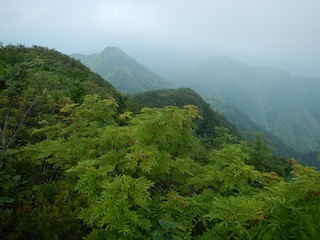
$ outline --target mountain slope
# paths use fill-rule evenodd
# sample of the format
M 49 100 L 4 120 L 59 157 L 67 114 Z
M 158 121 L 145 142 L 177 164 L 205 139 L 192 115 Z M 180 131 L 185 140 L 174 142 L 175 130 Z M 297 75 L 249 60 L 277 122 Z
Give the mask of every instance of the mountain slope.
M 207 152 L 205 139 L 195 136 L 193 120 L 199 113 L 192 107 L 181 108 L 173 107 L 144 109 L 138 115 L 117 110 L 122 97 L 111 85 L 79 62 L 55 51 L 39 47 L 27 48 L 20 46 L 0 47 L 0 134 L 1 138 L 0 159 L 0 236 L 4 239 L 169 239 L 227 239 L 233 236 L 237 239 L 280 239 L 316 239 L 320 234 L 319 227 L 320 173 L 314 170 L 272 155 L 260 140 L 254 146 L 236 141 L 228 133 L 216 140 L 219 145 Z M 188 89 L 139 94 L 147 100 L 160 104 L 197 104 L 205 120 L 217 118 L 217 123 L 224 121 L 208 107 L 197 94 Z M 292 179 L 286 179 L 294 163 Z M 275 226 L 279 226 L 276 231 L 267 231 Z
M 292 158 L 297 159 L 303 164 L 309 166 L 314 166 L 320 169 L 320 161 L 318 161 L 318 153 L 314 151 L 309 152 L 305 153 L 300 152 L 285 144 L 284 141 L 275 136 L 269 132 L 263 127 L 256 124 L 252 121 L 243 113 L 237 109 L 225 102 L 215 99 L 217 98 L 209 97 L 204 99 L 210 104 L 211 108 L 227 118 L 230 123 L 237 127 L 237 129 L 244 139 L 249 140 L 248 137 L 248 133 L 260 132 L 265 140 L 267 145 L 274 149 L 275 153 L 281 156 L 288 158 Z
M 214 145 L 216 145 L 214 139 L 216 135 L 215 127 L 223 127 L 228 129 L 233 135 L 249 140 L 246 132 L 261 132 L 263 137 L 266 141 L 267 146 L 271 147 L 277 155 L 288 158 L 295 158 L 304 165 L 317 167 L 320 170 L 320 163 L 317 159 L 317 153 L 315 152 L 301 153 L 283 143 L 283 141 L 268 132 L 268 131 L 249 120 L 243 113 L 229 105 L 216 99 L 210 98 L 204 99 L 192 90 L 187 88 L 180 88 L 175 90 L 171 89 L 150 91 L 143 93 L 134 94 L 128 97 L 128 101 L 130 109 L 137 113 L 144 107 L 164 107 L 170 105 L 178 106 L 181 107 L 185 105 L 190 104 L 197 106 L 203 119 L 197 121 L 198 129 L 197 133 L 201 136 L 203 136 Z M 233 127 L 237 125 L 237 129 Z M 208 103 L 210 103 L 210 108 Z
M 25 144 L 31 141 L 38 141 L 31 136 L 31 129 L 42 124 L 47 125 L 58 122 L 62 114 L 60 110 L 66 104 L 78 104 L 82 103 L 86 95 L 97 94 L 103 98 L 114 97 L 122 109 L 124 102 L 122 95 L 109 83 L 96 74 L 90 71 L 86 66 L 64 54 L 42 47 L 35 46 L 31 48 L 27 48 L 23 46 L 8 46 L 0 48 L 0 135 L 1 143 L 0 152 L 10 148 L 14 148 Z
M 223 116 L 216 112 L 211 109 L 208 103 L 205 102 L 197 93 L 190 89 L 186 88 L 181 88 L 175 90 L 171 89 L 163 90 L 157 90 L 133 95 L 128 98 L 129 102 L 137 108 L 137 112 L 143 107 L 164 107 L 170 105 L 181 107 L 189 104 L 197 106 L 201 115 L 204 118 L 197 122 L 198 126 L 199 126 L 198 133 L 203 136 L 210 137 L 210 138 L 215 137 L 215 127 L 223 127 L 229 129 L 230 133 L 234 135 L 239 136 L 239 134 L 235 127 Z
M 106 80 L 113 84 L 114 87 L 121 92 L 126 93 L 135 93 L 158 89 L 169 88 L 171 85 L 165 80 L 161 78 L 157 75 L 144 66 L 133 59 L 118 48 L 114 47 L 106 47 L 101 53 L 97 54 L 88 55 L 76 54 L 70 55 L 74 58 L 79 60 L 86 65 L 93 71 L 99 74 Z
M 245 114 L 255 123 L 261 126 L 293 148 L 302 151 L 320 150 L 320 116 L 317 104 L 320 100 L 320 95 L 316 92 L 320 87 L 320 79 L 311 79 L 296 77 L 284 71 L 272 68 L 262 67 L 255 67 L 230 59 L 222 57 L 216 57 L 203 62 L 192 68 L 173 81 L 176 85 L 190 87 L 198 92 L 205 97 L 214 97 L 224 101 L 234 106 Z

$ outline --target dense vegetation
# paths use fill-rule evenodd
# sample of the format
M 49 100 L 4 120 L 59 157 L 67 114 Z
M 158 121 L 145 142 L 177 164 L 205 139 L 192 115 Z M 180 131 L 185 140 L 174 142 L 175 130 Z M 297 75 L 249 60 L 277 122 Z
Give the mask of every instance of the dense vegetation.
M 121 95 L 111 86 L 78 62 L 54 51 L 39 47 L 27 48 L 20 46 L 2 46 L 0 50 L 1 108 L 1 139 L 2 143 L 0 165 L 0 235 L 2 239 L 200 239 L 316 239 L 320 234 L 318 223 L 320 219 L 320 173 L 312 168 L 300 166 L 295 160 L 288 161 L 274 156 L 258 134 L 250 144 L 229 133 L 228 129 L 217 127 L 212 145 L 204 144 L 205 138 L 196 134 L 197 126 L 195 120 L 200 118 L 201 108 L 191 105 L 156 108 L 144 107 L 137 113 L 138 106 L 125 106 Z M 78 84 L 73 92 L 72 82 Z
M 114 47 L 106 47 L 101 53 L 97 54 L 88 55 L 78 54 L 73 54 L 72 57 L 79 60 L 87 66 L 93 71 L 99 74 L 106 80 L 112 84 L 119 91 L 123 93 L 133 93 L 144 92 L 150 90 L 168 88 L 171 86 L 168 82 L 157 75 L 144 66 L 139 63 L 118 48 Z
M 186 88 L 181 88 L 179 89 L 170 89 L 150 91 L 129 96 L 128 99 L 128 103 L 133 111 L 137 113 L 144 107 L 155 107 L 159 108 L 167 106 L 175 106 L 182 107 L 186 105 L 191 104 L 197 107 L 200 114 L 202 116 L 201 119 L 195 120 L 198 126 L 197 131 L 198 135 L 207 138 L 214 138 L 216 133 L 214 128 L 218 127 L 227 128 L 231 134 L 240 137 L 239 133 L 234 126 L 227 121 L 225 117 L 212 110 L 209 105 L 209 104 L 204 101 L 197 93 L 190 89 Z

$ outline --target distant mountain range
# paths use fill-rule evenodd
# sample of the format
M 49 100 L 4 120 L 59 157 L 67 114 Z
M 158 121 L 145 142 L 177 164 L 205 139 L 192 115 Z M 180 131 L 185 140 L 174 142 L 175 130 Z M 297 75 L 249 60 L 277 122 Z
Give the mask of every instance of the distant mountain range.
M 117 47 L 106 47 L 101 53 L 88 55 L 80 54 L 74 54 L 70 56 L 79 60 L 93 71 L 99 74 L 106 80 L 112 84 L 117 90 L 123 93 L 129 93 L 129 94 L 159 89 L 168 88 L 173 86 L 167 81 L 151 71 L 147 68 L 129 56 Z
M 320 79 L 304 78 L 294 76 L 285 71 L 273 68 L 251 66 L 232 59 L 221 57 L 216 57 L 200 63 L 187 71 L 172 81 L 178 86 L 190 87 L 195 90 L 202 96 L 207 99 L 213 97 L 223 101 L 231 105 L 245 114 L 251 121 L 265 129 L 280 139 L 288 145 L 300 151 L 318 151 L 320 148 L 320 108 L 317 106 L 320 101 L 320 96 L 318 92 L 320 88 Z M 228 117 L 228 112 L 223 113 Z
M 270 59 L 266 57 L 262 57 L 237 53 L 228 51 L 221 51 L 213 49 L 208 49 L 199 47 L 194 49 L 176 48 L 168 46 L 124 46 L 123 50 L 139 62 L 146 66 L 153 71 L 161 76 L 164 76 L 170 79 L 185 71 L 200 62 L 213 57 L 223 56 L 254 66 L 269 66 L 287 71 L 296 76 L 319 77 L 320 75 L 320 69 L 310 66 L 302 65 L 296 62 L 285 59 Z
M 294 76 L 285 71 L 268 67 L 256 67 L 225 57 L 215 57 L 189 68 L 178 75 L 170 80 L 170 82 L 160 77 L 116 47 L 108 47 L 100 53 L 89 55 L 73 54 L 72 57 L 79 60 L 116 87 L 120 92 L 131 95 L 144 92 L 145 94 L 134 95 L 130 99 L 143 106 L 164 106 L 165 103 L 170 105 L 170 99 L 176 101 L 181 91 L 168 90 L 148 93 L 149 90 L 166 89 L 176 87 L 189 88 L 193 89 L 210 104 L 211 108 L 223 115 L 237 128 L 239 133 L 244 137 L 246 132 L 261 132 L 278 154 L 288 157 L 293 156 L 301 159 L 309 165 L 320 165 L 315 162 L 320 148 L 320 110 L 317 105 L 320 100 L 320 96 L 317 92 L 320 87 L 320 79 L 304 78 Z M 190 98 L 194 95 L 189 92 Z M 182 91 L 186 95 L 188 91 Z M 302 154 L 308 152 L 308 155 Z M 155 104 L 158 99 L 159 103 Z

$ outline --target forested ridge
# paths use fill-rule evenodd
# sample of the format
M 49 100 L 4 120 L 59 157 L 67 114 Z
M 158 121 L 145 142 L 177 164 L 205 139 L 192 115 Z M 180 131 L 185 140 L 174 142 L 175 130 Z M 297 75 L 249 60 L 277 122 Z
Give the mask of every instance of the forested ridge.
M 216 134 L 215 128 L 217 127 L 226 128 L 233 135 L 240 137 L 240 135 L 237 130 L 233 125 L 229 123 L 225 117 L 212 110 L 208 104 L 194 91 L 188 88 L 181 88 L 177 89 L 166 89 L 150 91 L 136 94 L 128 96 L 128 100 L 127 102 L 133 112 L 137 113 L 144 107 L 155 107 L 159 108 L 172 105 L 175 106 L 182 107 L 186 105 L 191 104 L 197 107 L 199 112 L 202 118 L 197 120 L 196 121 L 198 127 L 196 132 L 200 137 L 205 137 L 209 140 L 215 138 Z
M 226 123 L 209 127 L 214 133 L 211 139 L 200 131 L 203 109 L 195 103 L 177 104 L 179 97 L 172 99 L 176 106 L 144 106 L 137 102 L 138 96 L 125 97 L 99 76 L 77 61 L 54 50 L 36 46 L 29 48 L 22 46 L 2 45 L 0 49 L 0 129 L 1 139 L 0 162 L 0 235 L 2 239 L 318 239 L 320 235 L 320 173 L 313 168 L 300 165 L 296 159 L 286 159 L 275 155 L 259 134 L 251 134 L 252 141 L 247 142 L 235 135 L 231 124 Z M 161 92 L 168 100 L 171 92 Z
M 78 54 L 70 55 L 74 58 L 79 60 L 87 66 L 93 71 L 99 74 L 106 80 L 112 84 L 120 92 L 128 94 L 143 92 L 151 90 L 166 88 L 172 87 L 172 85 L 167 81 L 151 71 L 147 68 L 129 56 L 117 47 L 106 47 L 101 53 L 88 55 Z

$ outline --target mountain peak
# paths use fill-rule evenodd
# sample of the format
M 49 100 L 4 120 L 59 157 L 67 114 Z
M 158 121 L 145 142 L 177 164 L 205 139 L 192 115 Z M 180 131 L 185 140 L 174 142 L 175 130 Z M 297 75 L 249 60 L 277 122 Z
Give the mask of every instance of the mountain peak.
M 158 76 L 147 68 L 141 64 L 117 47 L 106 47 L 101 53 L 84 56 L 78 59 L 83 63 L 88 66 L 91 70 L 99 74 L 106 80 L 113 84 L 115 88 L 124 93 L 132 93 L 143 92 L 149 90 L 167 88 L 171 86 L 167 81 Z M 76 58 L 80 56 L 75 55 Z
M 108 46 L 110 47 L 106 47 L 100 54 L 104 54 L 117 53 L 125 54 L 121 49 L 115 46 Z

